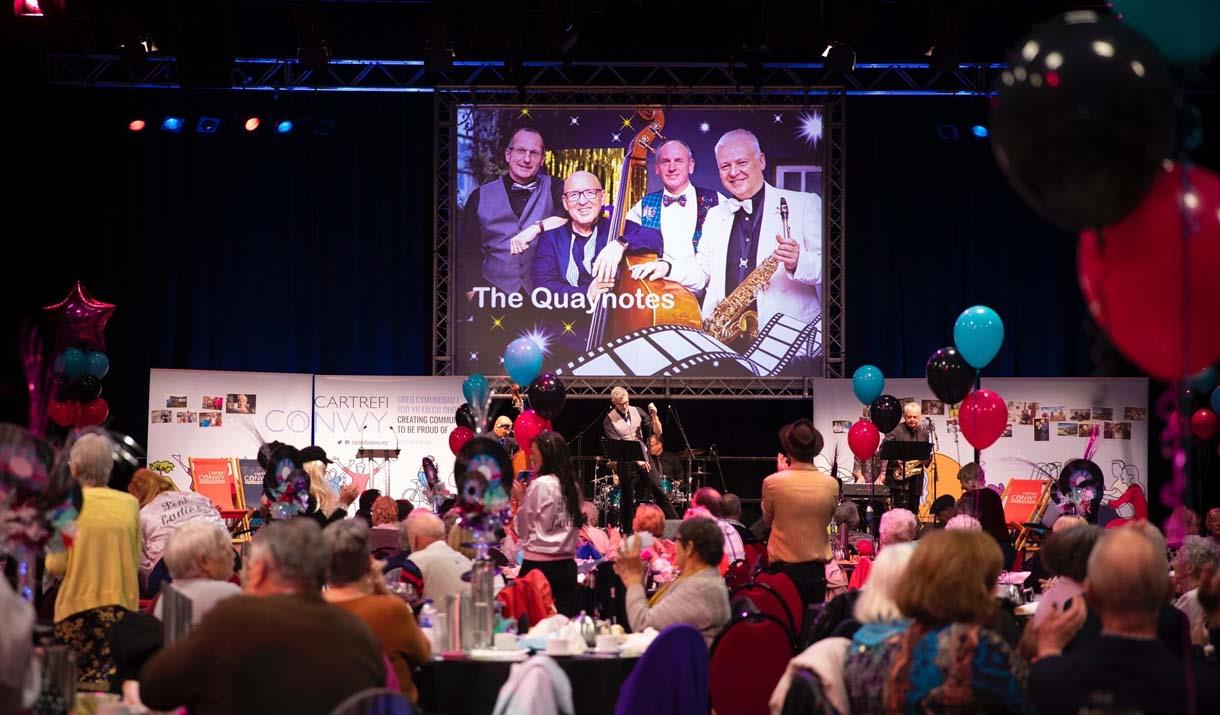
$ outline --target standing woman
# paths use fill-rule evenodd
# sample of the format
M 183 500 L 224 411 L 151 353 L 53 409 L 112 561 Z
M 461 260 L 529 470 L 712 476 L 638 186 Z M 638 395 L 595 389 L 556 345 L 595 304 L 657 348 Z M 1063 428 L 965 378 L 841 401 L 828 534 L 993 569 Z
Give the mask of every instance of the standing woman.
M 535 476 L 527 487 L 520 481 L 514 482 L 513 495 L 521 502 L 513 522 L 525 555 L 519 575 L 523 576 L 534 570 L 541 570 L 550 584 L 557 610 L 567 616 L 575 616 L 576 604 L 577 572 L 575 557 L 580 541 L 580 528 L 583 522 L 581 509 L 582 495 L 565 440 L 555 431 L 546 431 L 539 435 L 531 445 L 530 464 Z

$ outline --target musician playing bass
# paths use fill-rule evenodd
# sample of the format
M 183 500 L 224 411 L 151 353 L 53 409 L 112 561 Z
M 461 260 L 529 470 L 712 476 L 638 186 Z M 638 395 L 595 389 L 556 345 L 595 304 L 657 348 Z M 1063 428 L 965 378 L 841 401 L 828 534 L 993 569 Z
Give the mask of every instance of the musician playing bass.
M 906 508 L 917 514 L 923 491 L 925 470 L 931 465 L 931 456 L 926 462 L 890 460 L 887 464 L 885 480 L 890 489 L 894 507 Z M 921 423 L 922 414 L 919 402 L 911 402 L 904 405 L 902 422 L 885 437 L 885 441 L 916 442 L 927 442 L 931 439 L 927 427 Z

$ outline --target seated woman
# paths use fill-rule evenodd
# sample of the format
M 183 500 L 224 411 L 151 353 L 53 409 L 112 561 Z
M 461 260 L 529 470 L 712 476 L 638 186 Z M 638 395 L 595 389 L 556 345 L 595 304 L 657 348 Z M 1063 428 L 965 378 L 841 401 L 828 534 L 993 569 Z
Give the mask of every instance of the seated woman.
M 393 498 L 385 496 L 379 496 L 373 502 L 370 509 L 370 514 L 372 525 L 369 535 L 371 553 L 378 554 L 381 559 L 391 554 L 398 550 L 401 531 L 398 515 L 398 506 Z
M 69 469 L 82 488 L 83 504 L 76 523 L 77 531 L 72 546 L 63 552 L 47 554 L 46 572 L 64 577 L 54 605 L 55 641 L 69 646 L 76 654 L 79 684 L 89 689 L 117 689 L 120 683 L 112 682 L 117 670 L 106 639 L 109 630 L 129 613 L 138 609 L 138 569 L 140 554 L 139 505 L 133 496 L 107 487 L 114 460 L 115 448 L 110 438 L 102 432 L 90 432 L 81 436 L 70 449 Z
M 984 626 L 997 606 L 993 591 L 1003 563 L 1000 548 L 992 537 L 980 531 L 938 530 L 919 541 L 896 591 L 895 603 L 911 624 L 868 635 L 863 628 L 856 634 L 842 669 L 852 712 L 934 712 L 1019 713 L 1032 711 L 1024 690 L 1028 667 L 1002 639 Z
M 429 642 L 418 625 L 410 608 L 399 598 L 389 593 L 375 560 L 369 554 L 369 528 L 360 518 L 333 522 L 323 532 L 323 541 L 327 552 L 326 587 L 323 593 L 325 600 L 363 620 L 378 639 L 393 668 L 403 695 L 414 702 L 418 695 L 411 676 L 413 668 L 427 661 L 432 656 Z
M 650 627 L 659 630 L 674 624 L 688 624 L 700 630 L 709 646 L 730 618 L 728 591 L 715 566 L 724 557 L 723 535 L 716 520 L 704 517 L 686 519 L 680 526 L 675 551 L 676 564 L 681 570 L 679 577 L 659 590 L 649 599 L 644 592 L 645 567 L 639 556 L 639 550 L 634 547 L 635 539 L 626 540 L 625 550 L 620 552 L 614 568 L 627 587 L 626 607 L 630 628 L 636 633 Z
M 207 497 L 192 491 L 179 491 L 172 479 L 167 476 L 143 467 L 135 472 L 127 490 L 139 501 L 141 538 L 140 583 L 149 599 L 160 589 L 160 578 L 149 583 L 149 577 L 165 552 L 169 537 L 177 529 L 188 522 L 200 520 L 213 524 L 223 529 L 225 525 L 216 507 Z
M 675 557 L 675 545 L 673 541 L 664 538 L 665 520 L 664 513 L 660 507 L 649 503 L 645 503 L 637 506 L 632 526 L 633 533 L 651 533 L 654 538 L 652 545 L 644 550 L 651 552 L 652 559 L 661 558 L 673 565 Z
M 164 556 L 172 581 L 173 588 L 187 597 L 192 603 L 191 619 L 193 624 L 198 624 L 206 613 L 219 601 L 240 594 L 241 588 L 230 581 L 234 574 L 235 554 L 229 533 L 225 528 L 208 521 L 199 520 L 184 524 L 170 535 Z M 153 614 L 159 619 L 162 614 L 162 600 L 158 598 Z

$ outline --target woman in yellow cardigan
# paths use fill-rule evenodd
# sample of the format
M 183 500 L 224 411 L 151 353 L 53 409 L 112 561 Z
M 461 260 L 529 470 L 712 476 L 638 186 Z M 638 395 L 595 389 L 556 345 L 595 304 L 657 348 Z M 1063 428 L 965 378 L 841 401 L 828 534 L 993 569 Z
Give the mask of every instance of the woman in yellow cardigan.
M 139 505 L 134 496 L 106 487 L 114 461 L 114 446 L 109 437 L 101 433 L 86 433 L 70 449 L 69 464 L 72 474 L 82 486 L 83 502 L 77 522 L 77 533 L 71 547 L 64 552 L 47 555 L 46 568 L 49 573 L 64 576 L 56 601 L 54 615 L 56 640 L 71 647 L 76 654 L 81 687 L 115 690 L 122 684 L 110 682 L 117 670 L 106 639 L 109 629 L 130 611 L 138 610 L 138 569 L 140 550 Z

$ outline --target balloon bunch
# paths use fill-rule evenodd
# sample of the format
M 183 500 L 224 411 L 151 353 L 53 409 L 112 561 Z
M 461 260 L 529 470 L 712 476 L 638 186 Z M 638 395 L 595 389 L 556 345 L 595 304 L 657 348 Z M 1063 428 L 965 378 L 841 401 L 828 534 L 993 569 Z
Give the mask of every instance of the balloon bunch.
M 896 427 L 900 416 L 900 407 L 898 411 L 898 417 L 893 418 L 893 424 L 888 424 L 892 416 L 890 400 L 897 404 L 897 400 L 891 396 L 883 394 L 885 379 L 880 369 L 872 365 L 863 365 L 853 373 L 853 392 L 861 403 L 869 406 L 869 417 L 856 421 L 848 431 L 848 444 L 856 458 L 863 462 L 872 458 L 876 452 L 881 440 L 881 433 L 889 431 Z
M 1090 312 L 1115 345 L 1128 358 L 1157 379 L 1175 380 L 1197 371 L 1220 358 L 1220 332 L 1214 329 L 1220 296 L 1209 280 L 1220 260 L 1220 176 L 1186 162 L 1186 153 L 1199 143 L 1198 119 L 1176 99 L 1172 72 L 1168 61 L 1201 61 L 1220 48 L 1220 3 L 1202 0 L 1114 0 L 1122 20 L 1086 11 L 1072 12 L 1037 27 L 1015 47 L 991 108 L 991 135 L 998 164 L 1016 190 L 1035 211 L 1065 230 L 1079 232 L 1078 277 Z
M 91 298 L 78 280 L 70 294 L 59 302 L 41 308 L 51 324 L 54 335 L 55 357 L 52 364 L 52 384 L 54 392 L 47 406 L 48 416 L 57 424 L 64 427 L 100 425 L 109 417 L 108 403 L 102 396 L 102 380 L 109 371 L 109 360 L 105 352 L 104 329 L 116 306 Z
M 929 359 L 927 368 L 929 384 L 938 397 L 947 402 L 953 397 L 962 401 L 959 410 L 959 428 L 964 438 L 979 451 L 989 447 L 1004 433 L 1008 420 L 1006 404 L 1000 395 L 988 389 L 969 390 L 977 378 L 977 372 L 991 362 L 998 353 L 1004 339 L 1004 326 L 1000 316 L 991 308 L 979 305 L 968 308 L 959 315 L 954 326 L 955 349 L 948 347 L 937 350 Z

